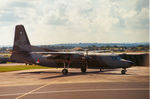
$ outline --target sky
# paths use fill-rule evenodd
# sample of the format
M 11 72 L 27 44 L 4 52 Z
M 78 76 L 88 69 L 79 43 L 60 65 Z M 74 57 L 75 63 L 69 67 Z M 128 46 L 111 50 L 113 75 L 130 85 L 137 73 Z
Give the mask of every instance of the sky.
M 61 44 L 59 43 L 128 43 L 145 42 L 149 42 L 149 0 L 0 0 L 0 45 L 13 45 L 14 33 L 15 29 L 15 25 L 21 24 L 24 25 L 29 38 L 31 44 L 34 45 Z

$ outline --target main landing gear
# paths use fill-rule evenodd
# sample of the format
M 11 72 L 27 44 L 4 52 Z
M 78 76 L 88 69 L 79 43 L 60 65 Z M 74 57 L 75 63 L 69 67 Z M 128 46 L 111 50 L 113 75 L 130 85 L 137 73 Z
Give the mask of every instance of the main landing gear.
M 62 71 L 62 72 L 64 75 L 68 74 L 68 69 L 65 69 L 65 67 Z
M 64 61 L 64 69 L 62 70 L 62 74 L 67 75 L 68 74 L 68 70 L 70 63 L 69 61 L 66 69 L 66 63 Z
M 66 62 L 64 62 L 64 69 L 62 70 L 62 74 L 67 75 L 68 73 L 68 69 L 70 65 L 71 62 L 69 61 L 68 60 L 67 65 L 66 67 Z M 88 68 L 87 60 L 86 62 L 82 64 L 81 68 L 80 68 L 82 73 L 85 73 L 87 70 L 87 66 Z
M 84 73 L 86 72 L 87 68 L 86 66 L 81 66 L 81 72 Z
M 86 61 L 85 59 L 80 68 L 80 69 L 82 73 L 86 73 L 88 65 L 87 59 Z
M 121 74 L 126 74 L 127 71 L 126 68 L 123 68 L 122 72 L 121 70 Z
M 100 68 L 100 72 L 103 72 L 104 69 Z

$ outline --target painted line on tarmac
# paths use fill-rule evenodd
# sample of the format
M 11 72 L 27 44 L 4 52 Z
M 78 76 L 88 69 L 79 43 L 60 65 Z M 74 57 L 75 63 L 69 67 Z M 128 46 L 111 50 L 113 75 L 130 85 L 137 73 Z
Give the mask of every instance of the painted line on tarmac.
M 138 91 L 136 90 L 141 91 L 145 91 L 150 89 L 147 88 L 128 88 L 124 89 L 85 89 L 81 90 L 83 89 L 79 90 L 68 90 L 54 91 L 50 91 L 40 92 L 36 92 L 32 94 L 36 94 L 49 93 L 59 93 L 72 92 L 87 92 L 94 91 L 92 92 L 97 91 Z
M 48 83 L 42 86 L 32 90 L 28 92 L 23 94 L 23 95 L 17 97 L 14 99 L 19 99 L 34 92 L 42 88 L 55 83 L 57 81 L 53 81 L 55 82 Z
M 1 96 L 9 96 L 20 95 L 22 96 L 20 96 L 15 99 L 19 99 L 23 97 L 24 96 L 31 94 L 37 94 L 52 93 L 62 93 L 69 92 L 67 93 L 72 92 L 87 92 L 94 91 L 92 92 L 97 91 L 138 91 L 136 90 L 141 91 L 145 91 L 150 89 L 148 88 L 121 88 L 113 89 L 115 88 L 109 89 L 87 89 L 73 90 L 64 90 L 50 91 L 36 92 L 34 92 L 46 86 L 50 85 L 51 84 L 47 84 L 45 85 L 44 85 L 31 91 L 27 93 L 21 93 L 10 94 L 6 94 L 0 95 Z M 22 95 L 20 94 L 24 94 Z

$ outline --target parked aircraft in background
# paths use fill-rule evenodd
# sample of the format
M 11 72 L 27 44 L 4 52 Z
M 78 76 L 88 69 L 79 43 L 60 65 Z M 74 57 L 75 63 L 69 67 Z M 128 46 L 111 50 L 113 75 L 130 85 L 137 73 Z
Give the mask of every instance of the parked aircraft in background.
M 0 55 L 0 64 L 9 62 L 9 57 L 4 55 Z
M 10 58 L 6 58 L 0 57 L 0 64 L 3 63 L 7 63 L 9 59 Z
M 120 72 L 123 74 L 126 74 L 126 68 L 131 67 L 133 64 L 134 63 L 128 60 L 122 59 L 117 55 L 114 54 L 110 55 L 95 55 L 89 54 L 89 56 L 87 51 L 86 54 L 82 53 L 68 52 L 58 52 L 54 50 L 44 49 L 39 47 L 33 46 L 31 46 L 27 35 L 25 29 L 23 25 L 17 25 L 15 28 L 15 35 L 13 49 L 11 57 L 11 61 L 19 62 L 23 62 L 27 64 L 37 64 L 43 66 L 51 67 L 64 68 L 62 71 L 63 74 L 67 74 L 68 73 L 68 69 L 69 67 L 74 68 L 81 68 L 82 73 L 83 72 L 86 72 L 87 68 L 100 69 L 100 70 L 103 69 L 123 68 L 124 69 Z

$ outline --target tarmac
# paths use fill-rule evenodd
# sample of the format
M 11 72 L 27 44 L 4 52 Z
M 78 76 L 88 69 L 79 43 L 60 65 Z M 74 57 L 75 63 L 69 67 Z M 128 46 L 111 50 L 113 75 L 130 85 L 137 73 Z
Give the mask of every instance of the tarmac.
M 88 69 L 87 73 L 82 73 L 81 74 L 80 69 L 69 69 L 69 74 L 67 75 L 62 75 L 61 70 L 63 69 L 40 69 L 30 70 L 16 71 L 10 72 L 0 73 L 0 99 L 149 99 L 149 68 L 148 66 L 146 67 L 133 67 L 126 69 L 128 70 L 126 75 L 121 75 L 121 69 L 113 69 L 105 70 L 101 72 L 97 69 Z

